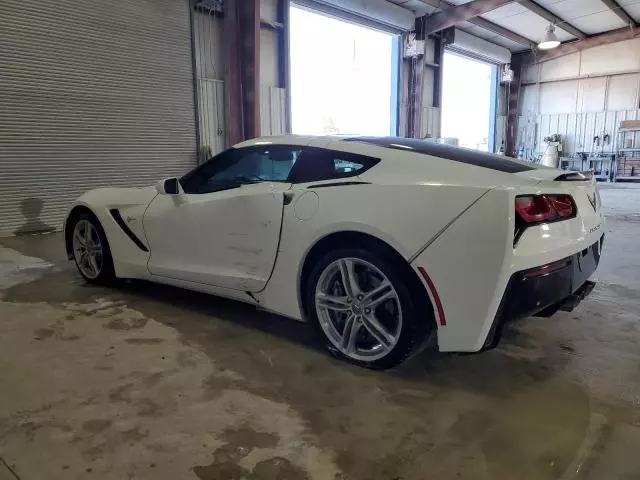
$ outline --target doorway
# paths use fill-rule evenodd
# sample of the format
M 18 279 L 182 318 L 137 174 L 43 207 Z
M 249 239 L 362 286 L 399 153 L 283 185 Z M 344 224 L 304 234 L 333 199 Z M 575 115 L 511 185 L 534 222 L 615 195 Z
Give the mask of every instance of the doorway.
M 444 56 L 443 79 L 442 121 L 441 134 L 444 138 L 457 139 L 459 146 L 485 151 L 489 151 L 489 146 L 492 142 L 494 124 L 491 120 L 493 91 L 494 86 L 492 81 L 494 69 L 492 64 L 472 59 L 468 57 L 445 51 Z
M 323 135 L 390 135 L 395 124 L 390 106 L 392 91 L 393 61 L 392 49 L 396 36 L 344 21 L 292 5 L 290 11 L 290 43 L 292 132 L 296 134 Z

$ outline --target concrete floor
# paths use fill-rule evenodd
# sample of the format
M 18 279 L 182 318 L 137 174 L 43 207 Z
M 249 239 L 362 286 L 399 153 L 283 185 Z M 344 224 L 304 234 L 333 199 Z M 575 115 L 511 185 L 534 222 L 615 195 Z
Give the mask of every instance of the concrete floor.
M 364 479 L 368 480 L 451 479 L 640 479 L 640 188 L 603 188 L 602 196 L 608 216 L 606 247 L 594 293 L 574 312 L 547 319 L 531 318 L 510 328 L 499 349 L 479 355 L 422 354 L 403 367 L 389 372 L 370 372 L 334 360 L 319 350 L 307 326 L 233 302 L 161 286 L 133 283 L 117 290 L 86 286 L 63 256 L 60 235 L 2 238 L 0 260 L 0 479 L 253 479 Z

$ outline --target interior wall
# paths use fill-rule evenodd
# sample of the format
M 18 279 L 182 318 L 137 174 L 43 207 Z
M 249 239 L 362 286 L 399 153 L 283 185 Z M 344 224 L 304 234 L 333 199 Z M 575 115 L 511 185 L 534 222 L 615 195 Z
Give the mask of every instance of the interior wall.
M 614 151 L 617 147 L 617 131 L 621 120 L 640 119 L 640 38 L 589 49 L 546 62 L 528 66 L 523 73 L 523 92 L 518 145 L 534 153 L 540 153 L 545 147 L 543 137 L 559 132 L 565 139 L 563 146 L 566 154 L 582 151 L 591 152 L 593 148 L 593 138 L 607 133 L 611 138 L 611 143 L 596 151 Z M 640 147 L 640 136 L 634 140 L 634 147 Z

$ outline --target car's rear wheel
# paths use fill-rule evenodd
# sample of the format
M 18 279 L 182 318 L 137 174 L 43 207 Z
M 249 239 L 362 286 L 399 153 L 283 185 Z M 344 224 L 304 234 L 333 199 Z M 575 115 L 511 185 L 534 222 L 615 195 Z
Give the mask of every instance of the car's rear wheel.
M 101 284 L 107 284 L 112 282 L 115 278 L 113 263 L 109 247 L 106 236 L 99 222 L 94 216 L 87 213 L 80 213 L 73 224 L 72 243 L 72 250 L 75 263 L 79 272 L 86 281 L 90 283 Z
M 426 318 L 419 318 L 405 274 L 395 263 L 393 259 L 383 253 L 357 249 L 341 249 L 326 254 L 316 264 L 311 273 L 305 295 L 307 313 L 326 341 L 326 345 L 330 352 L 353 363 L 370 368 L 379 369 L 390 368 L 404 361 L 423 341 L 428 329 Z

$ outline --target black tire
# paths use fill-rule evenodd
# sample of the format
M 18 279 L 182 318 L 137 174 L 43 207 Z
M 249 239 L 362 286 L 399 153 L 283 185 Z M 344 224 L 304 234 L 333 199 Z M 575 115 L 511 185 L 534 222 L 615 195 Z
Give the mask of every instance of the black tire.
M 427 336 L 433 328 L 433 317 L 431 312 L 425 312 L 413 295 L 411 280 L 408 276 L 412 273 L 409 265 L 399 265 L 399 260 L 392 255 L 382 249 L 369 250 L 360 248 L 341 248 L 329 252 L 322 256 L 314 265 L 303 293 L 303 299 L 308 318 L 321 337 L 326 348 L 333 355 L 356 365 L 370 369 L 381 370 L 392 368 L 402 363 L 407 359 L 423 345 Z M 397 293 L 402 311 L 402 325 L 397 343 L 384 357 L 371 361 L 363 361 L 352 358 L 344 354 L 334 346 L 325 333 L 320 324 L 316 310 L 315 297 L 316 288 L 322 272 L 333 262 L 341 258 L 354 258 L 363 260 L 375 266 L 389 279 Z
M 76 216 L 70 226 L 71 229 L 72 241 L 73 242 L 73 233 L 78 223 L 84 220 L 89 222 L 95 229 L 100 239 L 102 247 L 102 263 L 99 270 L 99 274 L 94 278 L 88 277 L 82 270 L 79 265 L 75 253 L 73 257 L 78 271 L 85 281 L 91 284 L 104 285 L 113 285 L 116 279 L 112 256 L 106 235 L 97 217 L 89 212 L 82 212 Z M 72 244 L 72 253 L 73 251 L 73 243 Z

